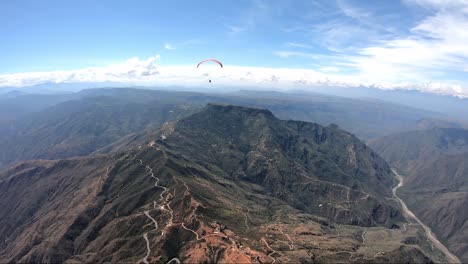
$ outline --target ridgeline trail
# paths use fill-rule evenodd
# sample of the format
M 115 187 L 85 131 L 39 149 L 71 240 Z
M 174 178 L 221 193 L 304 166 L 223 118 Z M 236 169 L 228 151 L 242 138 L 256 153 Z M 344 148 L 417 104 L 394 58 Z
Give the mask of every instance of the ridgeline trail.
M 133 154 L 133 160 L 138 161 L 139 165 L 145 167 L 145 173 L 149 172 L 151 178 L 155 179 L 154 187 L 159 188 L 163 190 L 160 194 L 160 199 L 157 201 L 153 201 L 153 209 L 169 212 L 170 218 L 168 222 L 162 231 L 160 236 L 164 236 L 164 231 L 173 225 L 173 211 L 170 206 L 170 202 L 169 200 L 173 195 L 169 193 L 164 197 L 164 193 L 168 192 L 168 188 L 160 185 L 159 184 L 160 179 L 154 174 L 153 170 L 149 165 L 144 163 L 142 159 L 138 159 L 136 154 Z M 138 263 L 144 262 L 142 263 L 148 264 L 149 263 L 148 259 L 151 253 L 150 239 L 148 237 L 148 232 L 144 232 L 143 237 L 146 243 L 147 252 L 145 256 Z M 159 226 L 157 220 L 150 215 L 150 210 L 145 210 L 143 215 L 146 215 L 149 220 L 151 220 L 154 225 L 156 231 Z M 178 259 L 176 257 L 169 262 L 176 261 L 177 263 Z M 167 156 L 163 150 L 164 157 L 167 159 Z M 154 143 L 149 145 L 154 148 Z M 155 147 L 159 151 L 163 151 L 156 147 Z M 160 207 L 157 203 L 161 203 Z M 140 145 L 138 149 L 142 148 Z

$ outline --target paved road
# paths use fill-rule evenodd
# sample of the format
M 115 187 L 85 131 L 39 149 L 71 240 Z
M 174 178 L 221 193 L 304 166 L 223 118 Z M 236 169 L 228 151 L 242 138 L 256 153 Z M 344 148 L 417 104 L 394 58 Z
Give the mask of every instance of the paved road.
M 454 255 L 436 238 L 435 234 L 432 233 L 431 229 L 427 226 L 410 210 L 408 208 L 402 199 L 398 197 L 396 193 L 398 189 L 402 187 L 404 183 L 402 176 L 398 174 L 394 169 L 393 172 L 400 183 L 392 189 L 393 194 L 399 202 L 401 204 L 405 217 L 414 219 L 419 225 L 421 225 L 430 241 L 441 251 L 445 254 L 450 263 L 461 263 L 461 261 Z

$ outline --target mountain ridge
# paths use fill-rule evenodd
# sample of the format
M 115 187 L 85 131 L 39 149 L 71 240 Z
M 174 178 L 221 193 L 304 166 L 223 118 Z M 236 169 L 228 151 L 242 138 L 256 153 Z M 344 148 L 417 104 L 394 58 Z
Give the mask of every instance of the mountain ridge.
M 5 262 L 63 262 L 67 263 L 126 262 L 166 262 L 174 258 L 184 262 L 259 262 L 263 263 L 286 262 L 320 263 L 327 262 L 430 262 L 430 258 L 443 259 L 439 253 L 431 251 L 430 246 L 416 227 L 399 228 L 403 221 L 396 203 L 388 193 L 393 185 L 392 175 L 387 173 L 388 165 L 360 140 L 335 126 L 324 127 L 317 124 L 279 120 L 268 111 L 242 107 L 210 105 L 194 114 L 167 124 L 157 131 L 150 131 L 128 139 L 128 145 L 107 153 L 55 161 L 33 161 L 25 162 L 0 173 L 0 199 L 2 216 L 0 235 L 6 238 L 0 245 L 0 261 Z M 354 163 L 365 164 L 358 173 L 352 169 Z M 370 186 L 369 179 L 379 182 L 383 189 Z M 23 196 L 27 192 L 34 192 L 35 196 Z M 347 151 L 347 146 L 354 146 L 353 151 Z M 353 180 L 346 182 L 347 176 Z

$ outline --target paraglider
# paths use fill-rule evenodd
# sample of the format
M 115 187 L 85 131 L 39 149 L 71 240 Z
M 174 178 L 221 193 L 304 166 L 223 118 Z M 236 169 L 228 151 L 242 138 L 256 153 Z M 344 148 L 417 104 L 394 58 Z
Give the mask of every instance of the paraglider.
M 197 68 L 199 68 L 201 64 L 208 62 L 212 62 L 216 63 L 222 68 L 223 68 L 223 64 L 219 61 L 215 59 L 207 59 L 205 60 L 204 60 L 200 62 L 197 64 Z M 212 81 L 211 79 L 208 80 L 210 84 Z
M 207 62 L 211 61 L 216 63 L 220 65 L 221 68 L 223 68 L 223 64 L 219 61 L 215 59 L 207 59 L 205 60 L 204 60 L 200 62 L 197 64 L 197 68 L 199 68 L 200 65 L 206 62 Z

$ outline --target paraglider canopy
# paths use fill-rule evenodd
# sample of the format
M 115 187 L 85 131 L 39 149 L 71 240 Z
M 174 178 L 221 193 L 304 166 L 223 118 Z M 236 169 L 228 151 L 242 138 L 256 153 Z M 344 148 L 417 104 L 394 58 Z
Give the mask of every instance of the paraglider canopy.
M 223 64 L 219 61 L 215 59 L 207 59 L 202 61 L 197 64 L 197 67 L 198 69 L 200 65 L 206 62 L 214 62 L 220 65 L 221 67 L 222 68 L 223 68 Z
M 222 68 L 223 68 L 223 64 L 219 61 L 215 59 L 208 59 L 204 60 L 200 62 L 197 64 L 197 68 L 199 68 L 201 64 L 205 63 L 206 62 L 213 62 L 217 64 Z M 213 82 L 211 81 L 213 80 L 209 79 L 209 83 Z

